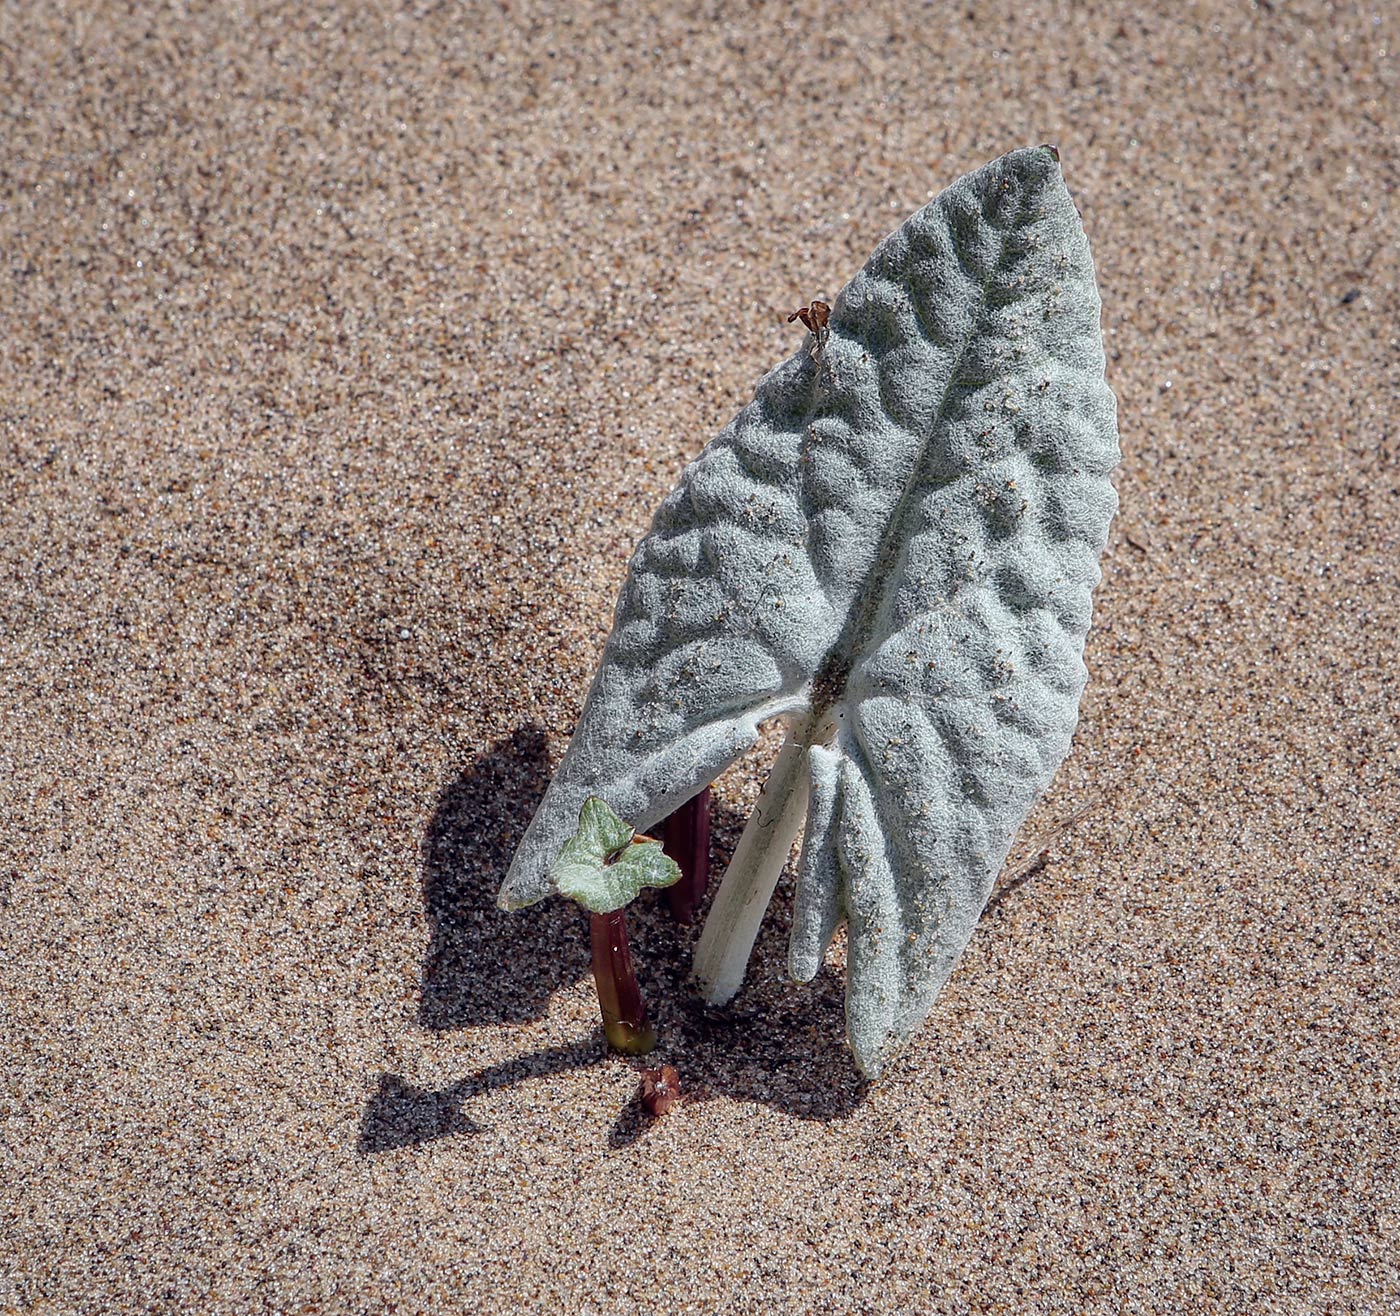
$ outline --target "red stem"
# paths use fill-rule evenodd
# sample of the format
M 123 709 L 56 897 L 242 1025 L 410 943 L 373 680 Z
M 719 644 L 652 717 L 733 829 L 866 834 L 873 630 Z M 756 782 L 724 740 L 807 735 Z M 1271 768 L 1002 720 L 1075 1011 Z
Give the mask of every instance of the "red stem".
M 672 916 L 681 924 L 688 925 L 694 922 L 708 884 L 710 833 L 710 790 L 708 786 L 668 816 L 663 826 L 663 841 L 665 850 L 681 868 L 681 878 L 666 890 Z
M 625 910 L 619 909 L 610 914 L 590 914 L 590 927 L 593 971 L 605 1033 L 611 1046 L 625 1054 L 640 1055 L 651 1051 L 656 1043 L 655 1029 L 649 1022 L 632 961 L 627 935 Z

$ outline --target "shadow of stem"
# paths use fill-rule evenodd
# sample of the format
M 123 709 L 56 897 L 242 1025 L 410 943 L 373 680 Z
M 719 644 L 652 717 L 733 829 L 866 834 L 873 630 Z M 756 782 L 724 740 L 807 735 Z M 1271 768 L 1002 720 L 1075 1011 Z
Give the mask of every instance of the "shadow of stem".
M 368 1102 L 362 1120 L 358 1147 L 362 1154 L 379 1153 L 456 1134 L 484 1132 L 483 1128 L 460 1110 L 465 1101 L 483 1093 L 536 1078 L 560 1074 L 600 1063 L 608 1057 L 600 1037 L 546 1049 L 491 1067 L 440 1090 L 417 1088 L 395 1074 L 382 1075 L 378 1089 Z

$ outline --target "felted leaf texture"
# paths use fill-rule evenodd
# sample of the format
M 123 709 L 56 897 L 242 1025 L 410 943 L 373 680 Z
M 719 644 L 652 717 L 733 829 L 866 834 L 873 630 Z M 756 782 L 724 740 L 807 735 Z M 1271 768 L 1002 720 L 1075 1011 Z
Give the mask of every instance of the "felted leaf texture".
M 550 874 L 555 889 L 597 915 L 610 913 L 632 902 L 644 887 L 666 887 L 680 879 L 680 867 L 665 854 L 661 841 L 638 835 L 597 796 L 586 799 L 580 812 L 577 832 L 565 842 Z
M 754 398 L 685 471 L 632 558 L 609 638 L 570 747 L 517 852 L 499 898 L 506 908 L 528 905 L 554 890 L 551 868 L 590 794 L 645 830 L 704 787 L 756 741 L 760 722 L 782 716 L 791 731 L 764 826 L 783 848 L 764 862 L 769 889 L 806 810 L 789 963 L 797 980 L 813 977 L 838 926 L 848 925 L 848 1034 L 858 1065 L 871 1076 L 924 1018 L 970 936 L 1018 827 L 1068 751 L 1086 675 L 1082 657 L 1100 556 L 1117 501 L 1109 476 L 1118 459 L 1115 401 L 1105 381 L 1099 300 L 1087 241 L 1052 147 L 1018 150 L 960 179 L 886 238 L 832 304 L 827 341 L 813 339 L 759 382 Z M 703 965 L 721 955 L 707 926 L 696 969 L 721 1000 L 738 982 Z M 711 915 L 725 924 L 745 895 L 738 853 Z

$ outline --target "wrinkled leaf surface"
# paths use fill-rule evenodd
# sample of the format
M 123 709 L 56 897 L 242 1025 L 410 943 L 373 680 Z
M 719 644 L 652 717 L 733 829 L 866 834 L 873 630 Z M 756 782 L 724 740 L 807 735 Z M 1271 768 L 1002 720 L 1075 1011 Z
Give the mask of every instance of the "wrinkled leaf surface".
M 889 236 L 832 304 L 829 340 L 818 353 L 813 339 L 760 382 L 753 400 L 686 470 L 633 557 L 609 639 L 570 748 L 516 856 L 500 897 L 507 908 L 533 903 L 555 888 L 551 867 L 589 794 L 646 829 L 699 790 L 756 741 L 760 721 L 785 714 L 809 748 L 810 797 L 790 952 L 795 977 L 812 977 L 837 926 L 849 924 L 848 1024 L 856 1061 L 871 1074 L 923 1018 L 969 937 L 1018 826 L 1068 750 L 1086 674 L 1081 657 L 1100 556 L 1117 500 L 1108 477 L 1118 458 L 1114 399 L 1105 382 L 1099 299 L 1084 231 L 1050 147 L 1016 151 L 961 179 Z

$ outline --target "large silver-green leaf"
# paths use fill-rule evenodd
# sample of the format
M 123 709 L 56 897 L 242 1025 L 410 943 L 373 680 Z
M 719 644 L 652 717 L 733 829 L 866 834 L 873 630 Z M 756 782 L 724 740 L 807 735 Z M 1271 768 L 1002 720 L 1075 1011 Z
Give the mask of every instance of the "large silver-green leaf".
M 815 974 L 836 927 L 849 923 L 848 1029 L 858 1064 L 871 1074 L 926 1014 L 977 920 L 1016 829 L 1068 750 L 1085 676 L 1082 655 L 1100 554 L 1117 501 L 1108 476 L 1118 458 L 1114 399 L 1105 382 L 1098 298 L 1087 242 L 1052 148 L 1018 150 L 961 179 L 889 236 L 834 301 L 824 349 L 812 339 L 760 382 L 753 400 L 685 471 L 632 560 L 610 636 L 570 748 L 516 855 L 500 896 L 507 908 L 530 904 L 551 892 L 550 868 L 589 794 L 645 830 L 699 790 L 756 741 L 759 722 L 782 714 L 790 718 L 810 801 L 791 944 L 791 969 L 800 980 Z

